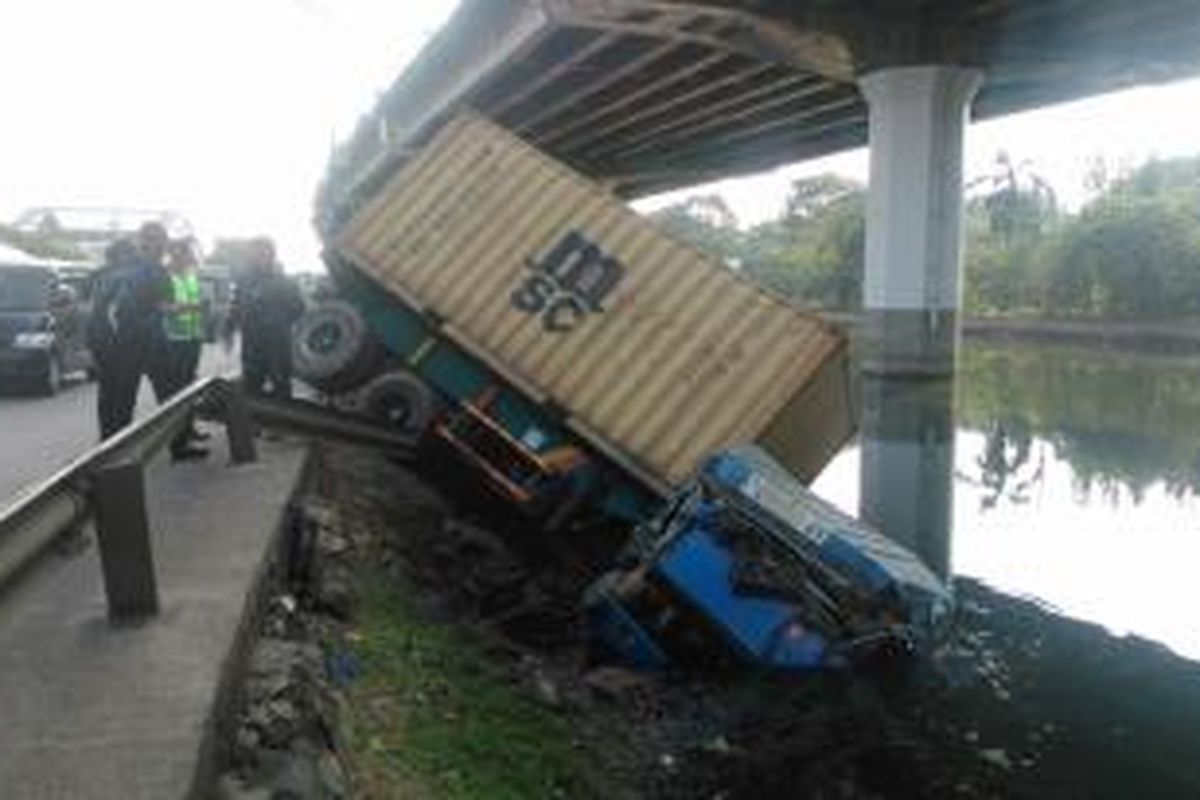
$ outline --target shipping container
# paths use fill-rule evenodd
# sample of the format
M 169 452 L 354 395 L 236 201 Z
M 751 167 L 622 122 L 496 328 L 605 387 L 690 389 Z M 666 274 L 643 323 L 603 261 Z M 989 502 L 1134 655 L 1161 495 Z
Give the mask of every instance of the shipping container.
M 835 326 L 766 292 L 723 263 L 671 237 L 598 186 L 487 120 L 467 112 L 453 119 L 405 162 L 333 237 L 333 252 L 425 319 L 436 321 L 441 334 L 493 369 L 535 402 L 554 410 L 572 432 L 653 488 L 663 490 L 690 478 L 705 457 L 733 444 L 757 442 L 803 480 L 810 481 L 851 434 L 853 427 L 846 338 Z

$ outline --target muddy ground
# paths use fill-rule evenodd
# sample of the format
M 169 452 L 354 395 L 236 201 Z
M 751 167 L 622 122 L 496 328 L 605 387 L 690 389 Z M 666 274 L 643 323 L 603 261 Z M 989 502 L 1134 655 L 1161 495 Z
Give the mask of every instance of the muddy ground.
M 622 798 L 1059 798 L 1200 798 L 1200 667 L 1148 642 L 1112 637 L 1101 629 L 1059 617 L 1033 603 L 998 594 L 972 581 L 958 580 L 959 613 L 954 635 L 935 661 L 900 673 L 785 676 L 722 672 L 701 667 L 648 676 L 610 666 L 590 650 L 576 599 L 595 570 L 595 555 L 610 545 L 582 547 L 545 538 L 481 498 L 462 493 L 454 471 L 425 461 L 420 473 L 362 451 L 324 447 L 298 510 L 288 552 L 263 620 L 237 714 L 229 722 L 221 797 L 461 796 L 437 791 L 436 783 L 381 785 L 358 774 L 344 728 L 346 698 L 366 667 L 355 655 L 354 632 L 364 584 L 380 577 L 401 586 L 424 621 L 465 632 L 488 661 L 488 669 L 567 723 L 578 771 L 569 785 L 547 785 L 541 796 Z

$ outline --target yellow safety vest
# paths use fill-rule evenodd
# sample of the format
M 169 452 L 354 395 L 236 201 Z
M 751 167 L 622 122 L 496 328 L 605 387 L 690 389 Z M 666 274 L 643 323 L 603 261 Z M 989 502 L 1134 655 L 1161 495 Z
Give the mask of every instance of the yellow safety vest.
M 203 339 L 203 325 L 202 312 L 198 310 L 189 311 L 172 311 L 167 316 L 167 333 L 169 338 L 173 340 L 190 341 Z M 173 303 L 184 305 L 199 305 L 202 299 L 198 277 L 193 271 L 180 275 L 172 274 Z

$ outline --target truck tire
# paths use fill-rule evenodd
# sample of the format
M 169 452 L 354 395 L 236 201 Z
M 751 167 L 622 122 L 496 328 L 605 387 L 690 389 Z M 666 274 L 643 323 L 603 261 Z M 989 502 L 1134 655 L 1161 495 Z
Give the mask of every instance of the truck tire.
M 344 392 L 357 388 L 371 378 L 382 356 L 381 348 L 369 330 L 365 321 L 353 305 L 340 301 L 329 301 L 308 312 L 296 323 L 293 333 L 293 352 L 296 376 L 318 390 L 330 393 Z
M 394 370 L 383 374 L 375 379 L 363 390 L 361 398 L 361 409 L 369 416 L 403 433 L 418 437 L 424 434 L 440 412 L 441 404 L 438 395 L 421 380 L 410 373 L 400 370 Z

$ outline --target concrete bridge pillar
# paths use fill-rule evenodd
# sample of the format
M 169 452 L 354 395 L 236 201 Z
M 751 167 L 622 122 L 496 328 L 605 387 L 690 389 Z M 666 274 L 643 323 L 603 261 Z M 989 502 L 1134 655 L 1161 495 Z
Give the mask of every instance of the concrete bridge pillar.
M 964 133 L 970 104 L 983 79 L 980 70 L 950 66 L 913 66 L 882 69 L 862 76 L 858 82 L 869 104 L 870 188 L 867 211 L 863 325 L 860 360 L 863 370 L 871 374 L 913 376 L 952 376 L 958 332 L 962 236 L 963 180 L 962 162 Z
M 862 377 L 860 514 L 894 539 L 912 548 L 932 569 L 944 576 L 949 572 L 953 505 L 954 436 L 954 380 L 959 329 L 963 194 L 963 141 L 970 103 L 983 78 L 979 70 L 949 66 L 914 66 L 883 69 L 864 75 L 859 82 L 870 108 L 871 173 L 867 217 L 863 323 L 858 343 Z

